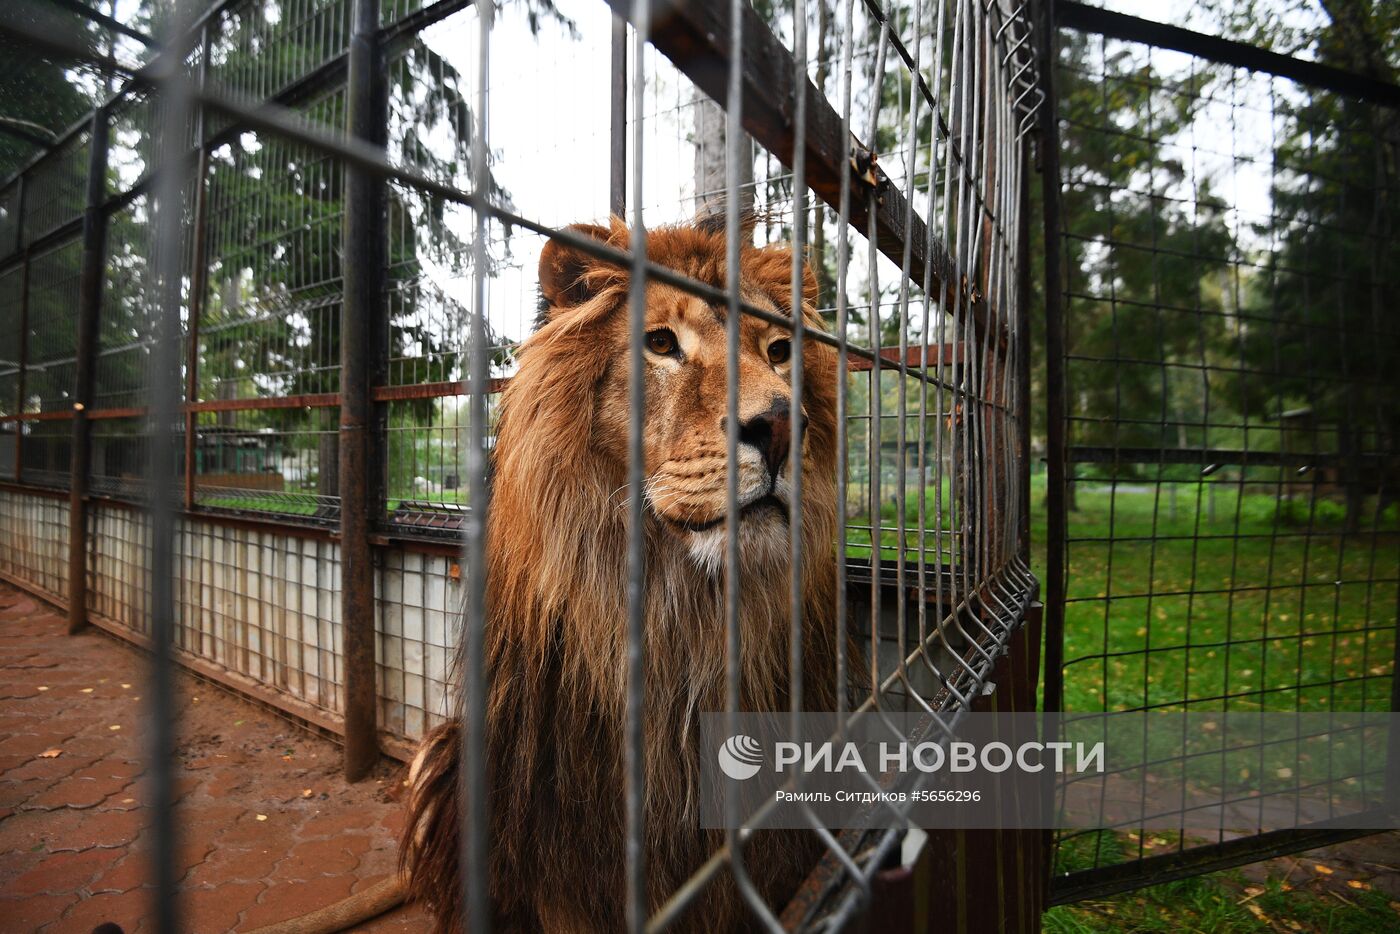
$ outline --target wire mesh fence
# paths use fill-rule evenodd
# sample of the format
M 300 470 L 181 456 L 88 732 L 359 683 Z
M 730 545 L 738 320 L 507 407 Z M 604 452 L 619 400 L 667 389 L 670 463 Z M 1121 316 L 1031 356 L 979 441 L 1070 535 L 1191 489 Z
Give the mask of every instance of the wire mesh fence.
M 1355 712 L 1393 709 L 1400 550 L 1396 500 L 1397 437 L 1392 390 L 1400 340 L 1381 297 L 1392 288 L 1398 248 L 1394 212 L 1393 109 L 1375 99 L 1299 82 L 1305 66 L 1283 60 L 1280 73 L 1250 69 L 1193 37 L 1071 6 L 1073 28 L 1061 29 L 1056 73 L 1062 164 L 1056 235 L 1063 258 L 1061 347 L 1063 416 L 1049 427 L 1063 445 L 1064 468 L 1048 489 L 1065 514 L 1062 554 L 1048 570 L 1063 586 L 1063 668 L 1046 672 L 1066 711 Z M 1161 803 L 1180 830 L 1148 832 L 1132 824 L 1059 835 L 1055 900 L 1073 900 L 1323 842 L 1314 830 L 1277 831 L 1293 823 L 1243 800 Z M 1313 781 L 1321 795 L 1370 779 L 1347 757 L 1329 758 L 1323 777 L 1268 773 L 1261 743 L 1252 781 Z M 1203 832 L 1191 808 L 1220 810 L 1218 831 Z
M 493 543 L 528 516 L 500 512 L 514 481 L 497 428 L 547 401 L 528 365 L 566 301 L 538 291 L 548 249 L 563 250 L 615 280 L 609 317 L 629 323 L 607 383 L 626 403 L 604 428 L 578 424 L 557 439 L 559 451 L 601 432 L 618 456 L 593 512 L 607 537 L 625 665 L 614 673 L 616 734 L 595 804 L 617 819 L 599 832 L 617 894 L 603 927 L 839 927 L 867 905 L 881 871 L 898 862 L 905 831 L 805 832 L 786 862 L 768 858 L 749 832 L 702 835 L 679 864 L 668 866 L 641 764 L 643 710 L 663 688 L 645 675 L 647 596 L 680 540 L 688 574 L 704 573 L 705 698 L 734 713 L 751 693 L 800 708 L 809 696 L 843 711 L 907 710 L 953 718 L 994 696 L 1032 704 L 1035 581 L 1028 564 L 1028 138 L 1039 104 L 1032 29 L 1021 5 L 998 0 L 751 9 L 747 4 L 503 4 L 235 0 L 181 13 L 140 74 L 118 63 L 115 97 L 0 192 L 0 228 L 16 238 L 0 259 L 0 319 L 20 335 L 19 361 L 0 361 L 0 413 L 14 447 L 0 521 L 20 541 L 3 574 L 68 603 L 71 612 L 345 737 L 352 775 L 383 745 L 401 754 L 433 727 L 461 722 L 465 730 L 467 913 L 476 931 L 494 911 L 482 896 L 491 872 L 486 770 L 487 641 L 506 624 L 487 613 Z M 713 487 L 674 529 L 644 436 L 666 393 L 624 374 L 669 367 L 687 353 L 703 361 Z M 679 325 L 643 326 L 660 296 L 715 318 L 699 352 Z M 761 645 L 744 620 L 746 594 L 775 587 Z M 739 542 L 756 521 L 776 543 L 765 571 Z M 59 56 L 87 54 L 15 22 L 5 27 Z M 988 899 L 963 924 L 1035 914 Z M 768 493 L 750 498 L 738 465 L 767 471 Z M 713 254 L 702 264 L 666 244 L 697 236 Z M 770 657 L 762 683 L 746 682 L 741 657 Z M 1012 883 L 1039 898 L 1029 855 Z M 750 412 L 755 372 L 773 400 Z M 1030 835 L 1006 851 L 1032 854 Z

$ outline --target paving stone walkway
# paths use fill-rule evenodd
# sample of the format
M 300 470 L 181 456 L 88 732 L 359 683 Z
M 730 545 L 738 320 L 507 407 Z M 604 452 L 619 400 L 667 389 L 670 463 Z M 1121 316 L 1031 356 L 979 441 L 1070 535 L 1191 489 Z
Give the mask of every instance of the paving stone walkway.
M 95 629 L 69 638 L 63 617 L 52 607 L 0 582 L 0 932 L 57 932 L 87 934 L 100 922 L 113 921 L 130 934 L 150 929 L 149 816 L 142 773 L 146 738 L 141 724 L 149 662 L 140 652 Z M 183 672 L 177 680 L 179 739 L 177 770 L 181 928 L 199 934 L 252 929 L 332 903 L 385 877 L 394 867 L 401 809 L 390 797 L 400 770 L 387 761 L 371 779 L 349 786 L 340 775 L 337 746 Z M 424 931 L 430 926 L 421 910 L 410 905 L 365 926 L 365 931 Z

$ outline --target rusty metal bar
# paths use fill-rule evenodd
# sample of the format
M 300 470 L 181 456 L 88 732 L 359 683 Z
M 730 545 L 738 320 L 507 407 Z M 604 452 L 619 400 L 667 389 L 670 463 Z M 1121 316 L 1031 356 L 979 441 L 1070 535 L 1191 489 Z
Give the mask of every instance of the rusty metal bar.
M 341 619 L 343 628 L 345 737 L 344 770 L 349 782 L 365 778 L 378 759 L 376 708 L 374 564 L 369 538 L 379 505 L 376 501 L 375 408 L 369 388 L 374 384 L 375 342 L 381 338 L 386 270 L 386 187 L 383 177 L 350 164 L 346 168 L 342 274 L 344 293 L 341 316 L 341 394 L 338 465 L 342 571 Z M 346 134 L 377 148 L 384 148 L 387 131 L 387 96 L 378 36 L 380 0 L 355 0 L 348 68 Z
M 91 115 L 86 199 L 83 217 L 70 460 L 69 512 L 69 585 L 68 632 L 77 633 L 86 623 L 87 570 L 86 525 L 86 496 L 90 470 L 90 431 L 86 410 L 92 400 L 100 310 L 106 261 L 105 255 L 107 219 L 102 209 L 106 186 L 108 135 L 106 110 L 99 108 Z

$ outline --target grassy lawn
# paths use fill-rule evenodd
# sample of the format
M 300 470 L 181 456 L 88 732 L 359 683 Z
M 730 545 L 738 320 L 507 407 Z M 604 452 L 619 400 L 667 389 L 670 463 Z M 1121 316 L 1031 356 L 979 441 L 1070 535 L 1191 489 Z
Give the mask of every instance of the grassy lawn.
M 1285 857 L 1247 867 L 1152 886 L 1110 898 L 1090 900 L 1051 909 L 1043 918 L 1046 934 L 1115 934 L 1119 932 L 1160 932 L 1164 934 L 1263 934 L 1277 932 L 1308 932 L 1312 934 L 1366 934 L 1389 930 L 1400 923 L 1400 902 L 1393 897 L 1398 885 L 1396 866 L 1376 861 L 1377 849 L 1383 855 L 1400 845 L 1400 835 L 1391 834 L 1368 841 L 1349 843 L 1305 855 Z M 1078 838 L 1076 845 L 1060 850 L 1067 863 L 1089 865 L 1096 845 L 1102 848 L 1099 858 L 1110 862 L 1135 857 L 1140 847 L 1147 854 L 1175 849 L 1175 838 L 1165 834 L 1103 834 Z
M 1305 499 L 1280 504 L 1273 492 L 1239 492 L 1237 485 L 1219 483 L 1212 498 L 1195 485 L 1180 485 L 1174 506 L 1150 484 L 1081 487 L 1076 510 L 1070 513 L 1065 648 L 1067 710 L 1121 710 L 1187 700 L 1218 708 L 1227 695 L 1230 710 L 1361 710 L 1388 704 L 1400 546 L 1394 505 L 1379 519 L 1380 530 L 1344 535 L 1343 514 L 1333 503 L 1320 501 L 1312 511 Z M 1043 509 L 1037 508 L 1036 542 L 1044 543 Z
M 1111 932 L 1143 932 L 1221 934 L 1237 934 L 1290 931 L 1335 934 L 1371 934 L 1393 928 L 1400 920 L 1400 904 L 1375 890 L 1342 890 L 1318 886 L 1305 876 L 1301 885 L 1277 873 L 1259 883 L 1248 883 L 1240 871 L 1231 871 L 1162 884 L 1112 898 L 1053 908 L 1042 920 L 1046 934 L 1107 934 Z
M 1316 711 L 1386 709 L 1389 697 L 1400 545 L 1394 505 L 1363 535 L 1344 535 L 1342 511 L 1332 503 L 1280 502 L 1272 492 L 1245 492 L 1222 482 L 1213 493 L 1181 484 L 1174 503 L 1150 484 L 1084 485 L 1069 520 L 1065 693 L 1069 710 L 1123 710 L 1190 699 L 1203 709 Z M 1357 879 L 1337 884 L 1327 866 L 1291 859 L 1169 883 L 1114 897 L 1055 908 L 1045 917 L 1045 929 L 1056 934 L 1099 932 L 1251 932 L 1296 931 L 1347 934 L 1387 930 L 1400 922 L 1400 904 Z M 1176 849 L 1175 837 L 1104 832 L 1076 838 L 1058 852 L 1058 870 L 1066 872 Z M 1037 571 L 1044 570 L 1044 477 L 1033 491 Z

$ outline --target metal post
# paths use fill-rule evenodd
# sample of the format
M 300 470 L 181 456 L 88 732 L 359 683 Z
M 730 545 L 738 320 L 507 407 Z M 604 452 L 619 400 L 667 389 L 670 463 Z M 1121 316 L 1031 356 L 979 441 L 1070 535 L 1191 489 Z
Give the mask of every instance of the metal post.
M 1058 58 L 1054 0 L 1040 0 L 1037 10 L 1039 72 L 1044 95 L 1040 109 L 1045 323 L 1047 472 L 1046 593 L 1044 620 L 1044 670 L 1043 711 L 1053 715 L 1063 709 L 1063 635 L 1065 586 L 1066 488 L 1064 334 L 1061 284 L 1060 195 L 1058 108 L 1053 72 Z M 1050 873 L 1054 864 L 1054 830 L 1044 831 L 1045 872 L 1041 873 L 1043 904 L 1049 904 Z M 1053 814 L 1055 790 L 1051 782 L 1042 799 L 1043 814 Z M 1058 740 L 1057 718 L 1050 716 L 1043 727 L 1048 739 Z
M 207 237 L 209 148 L 205 139 L 205 112 L 202 106 L 195 111 L 196 129 L 195 141 L 198 152 L 194 187 L 193 238 L 187 343 L 185 400 L 192 404 L 198 402 L 200 326 L 207 296 Z M 186 511 L 193 510 L 195 498 L 196 465 L 197 413 L 187 408 L 184 417 L 184 479 L 183 504 Z M 199 69 L 199 85 L 202 90 L 206 82 L 210 47 L 208 26 L 201 30 L 201 55 Z
M 1066 512 L 1065 390 L 1063 317 L 1060 274 L 1060 173 L 1057 101 L 1053 77 L 1056 54 L 1054 0 L 1041 0 L 1039 32 L 1041 75 L 1045 96 L 1040 113 L 1043 208 L 1045 332 L 1047 399 L 1047 578 L 1044 711 L 1055 712 L 1062 710 L 1063 682 L 1064 554 L 1067 517 Z
M 71 443 L 70 478 L 68 631 L 75 634 L 86 625 L 86 501 L 90 467 L 90 428 L 87 411 L 92 401 L 100 313 L 105 265 L 106 216 L 103 207 L 106 191 L 108 135 L 106 109 L 97 108 L 91 116 L 87 189 L 83 219 Z
M 1031 152 L 1030 138 L 1025 136 L 1021 145 L 1021 170 L 1018 197 L 1017 263 L 1018 267 L 1016 287 L 1018 316 L 1017 329 L 1020 339 L 1015 349 L 1017 370 L 1016 417 L 1019 422 L 1019 454 L 1021 461 L 1017 490 L 1020 506 L 1018 553 L 1030 564 L 1031 533 L 1031 365 L 1030 360 L 1031 338 L 1030 322 L 1031 284 L 1031 230 L 1030 180 Z
M 377 433 L 370 387 L 377 381 L 375 343 L 382 340 L 386 263 L 386 201 L 384 180 L 360 167 L 347 167 L 342 256 L 344 296 L 341 324 L 341 410 L 339 430 L 339 474 L 345 703 L 345 773 L 348 781 L 364 779 L 377 760 L 374 563 L 369 537 L 379 508 L 375 447 L 381 436 Z M 385 145 L 387 120 L 386 87 L 378 42 L 380 0 L 354 0 L 354 29 L 348 57 L 347 134 L 381 148 Z
M 17 355 L 18 359 L 15 414 L 22 417 L 25 407 L 26 385 L 26 373 L 28 362 L 29 316 L 29 298 L 31 263 L 31 258 L 27 252 L 24 256 L 21 274 L 21 297 Z M 24 420 L 19 417 L 15 422 L 14 468 L 13 477 L 16 484 L 22 483 Z
M 612 20 L 610 74 L 609 88 L 610 98 L 610 213 L 621 218 L 626 210 L 626 141 L 627 117 L 627 19 L 614 12 Z

